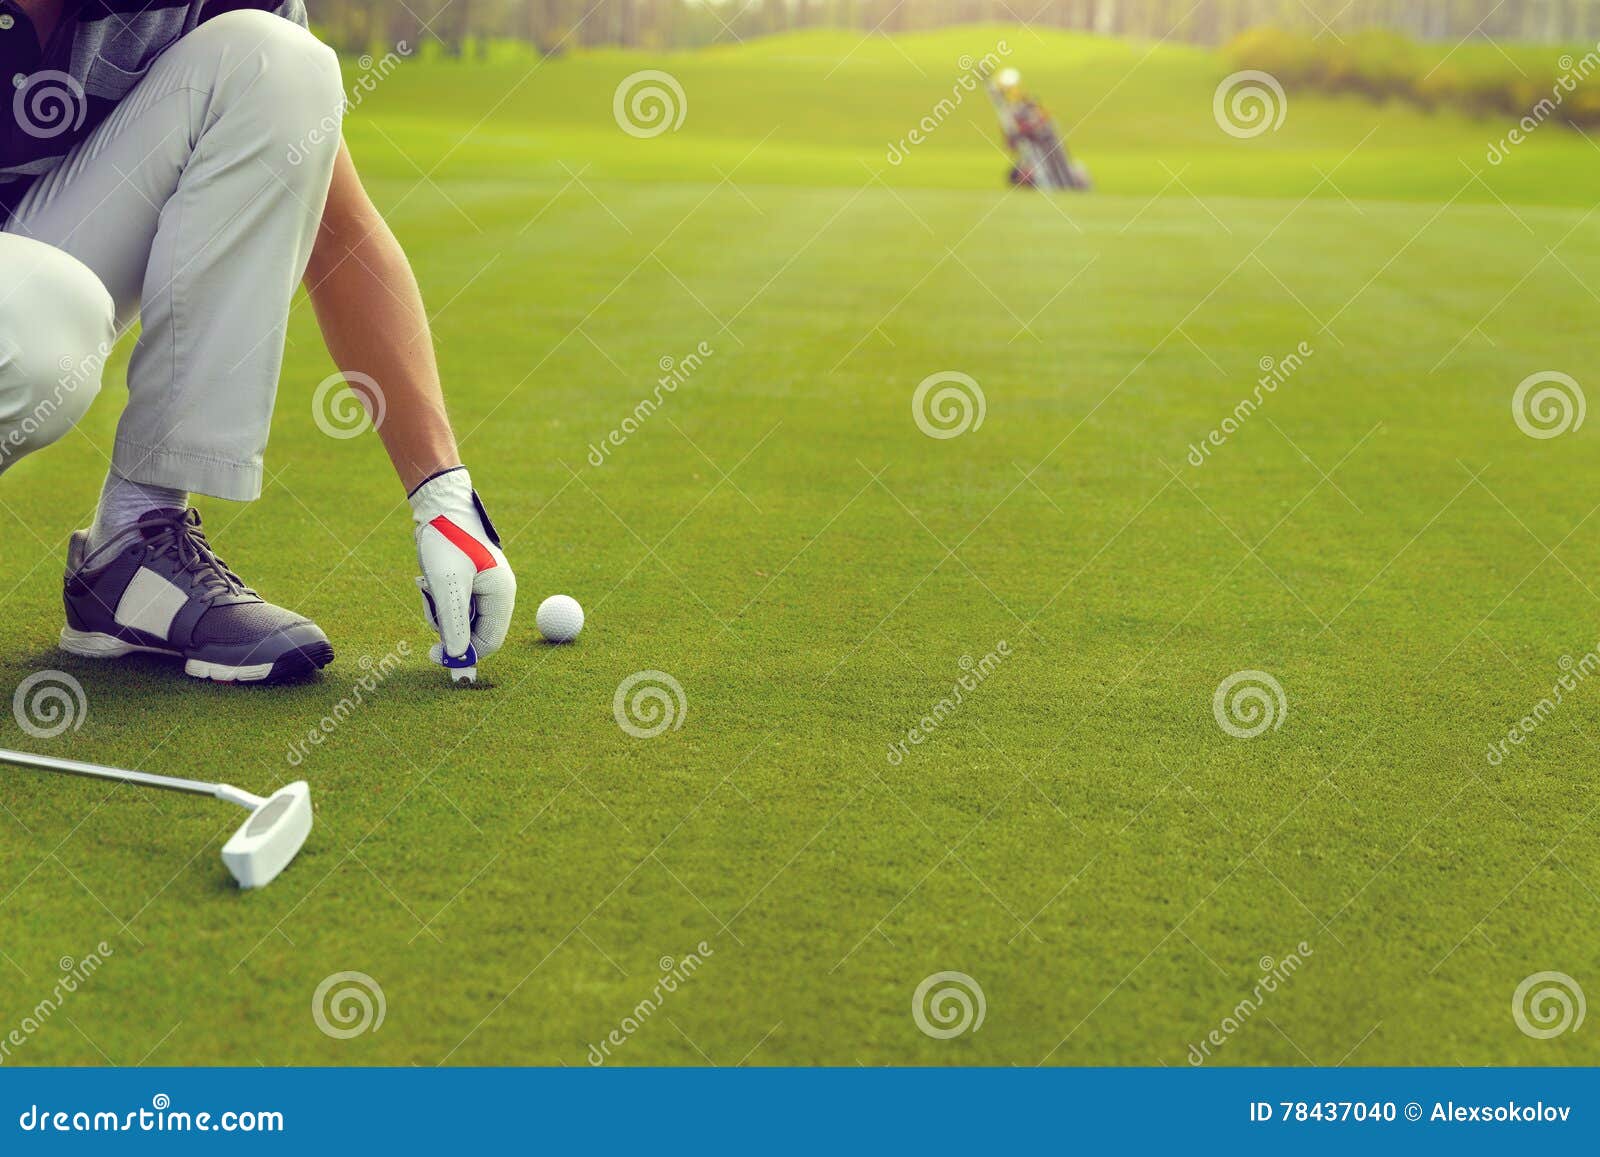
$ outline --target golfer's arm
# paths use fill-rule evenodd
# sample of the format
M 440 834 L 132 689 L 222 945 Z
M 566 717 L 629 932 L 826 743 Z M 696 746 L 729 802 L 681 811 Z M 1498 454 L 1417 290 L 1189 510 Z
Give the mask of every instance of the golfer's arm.
M 437 471 L 461 464 L 446 413 L 429 325 L 416 279 L 401 246 L 365 192 L 347 148 L 341 146 L 323 219 L 304 280 L 327 346 L 336 365 L 348 375 L 363 375 L 377 384 L 382 399 L 373 399 L 361 376 L 348 382 L 383 419 L 377 429 L 403 485 L 409 491 Z

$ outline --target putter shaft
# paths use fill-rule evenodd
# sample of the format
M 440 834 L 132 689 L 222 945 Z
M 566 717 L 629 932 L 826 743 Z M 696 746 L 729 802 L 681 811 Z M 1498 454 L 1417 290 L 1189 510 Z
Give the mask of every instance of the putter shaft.
M 0 749 L 0 762 L 37 770 L 54 771 L 77 776 L 129 783 L 161 789 L 217 798 L 219 785 L 143 772 L 118 769 L 77 761 Z

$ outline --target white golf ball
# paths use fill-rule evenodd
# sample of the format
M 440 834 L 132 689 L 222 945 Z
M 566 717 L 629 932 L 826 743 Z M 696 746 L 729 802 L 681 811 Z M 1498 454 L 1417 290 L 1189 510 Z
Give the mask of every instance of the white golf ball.
M 584 613 L 577 600 L 565 595 L 553 595 L 543 601 L 536 611 L 536 625 L 541 634 L 548 640 L 555 643 L 566 643 L 576 638 L 584 625 Z

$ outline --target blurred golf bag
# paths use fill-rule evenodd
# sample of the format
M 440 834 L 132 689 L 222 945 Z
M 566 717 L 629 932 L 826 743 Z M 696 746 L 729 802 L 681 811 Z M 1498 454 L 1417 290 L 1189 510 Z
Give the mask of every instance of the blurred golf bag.
M 1049 190 L 1088 190 L 1091 186 L 1087 169 L 1072 159 L 1048 112 L 1020 91 L 1020 77 L 1015 69 L 1004 69 L 986 82 L 986 88 L 995 107 L 1007 145 L 1015 159 L 1008 178 L 1012 185 Z

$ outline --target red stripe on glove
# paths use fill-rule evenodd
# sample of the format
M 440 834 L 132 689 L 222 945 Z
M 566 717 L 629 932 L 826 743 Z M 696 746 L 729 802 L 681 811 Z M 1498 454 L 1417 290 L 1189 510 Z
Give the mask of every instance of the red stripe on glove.
M 465 554 L 472 561 L 478 573 L 497 566 L 496 561 L 483 544 L 442 515 L 433 519 L 429 524 Z

